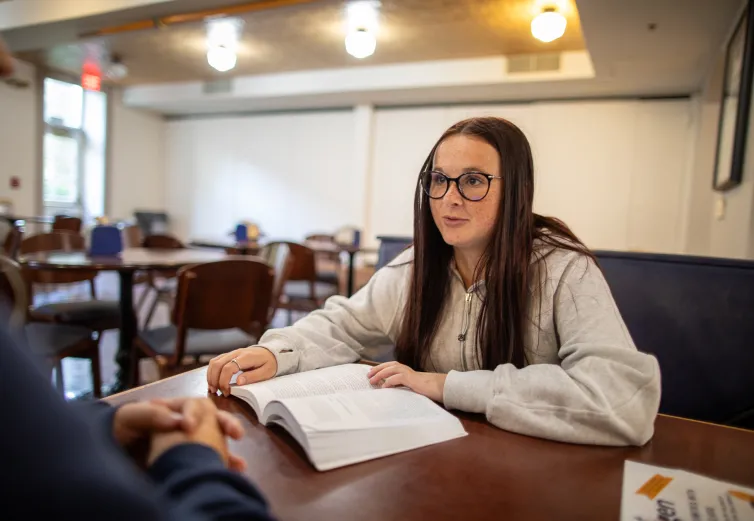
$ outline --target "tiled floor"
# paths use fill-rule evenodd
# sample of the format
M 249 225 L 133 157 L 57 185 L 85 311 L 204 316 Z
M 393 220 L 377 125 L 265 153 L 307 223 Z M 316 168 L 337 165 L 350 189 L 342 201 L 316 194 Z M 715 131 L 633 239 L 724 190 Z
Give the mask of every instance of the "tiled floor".
M 70 358 L 63 361 L 64 383 L 67 397 L 72 398 L 91 392 L 91 381 L 90 364 L 88 360 Z M 117 367 L 115 362 L 118 340 L 118 330 L 104 332 L 100 346 L 101 368 L 104 387 L 108 387 L 114 383 Z M 87 284 L 77 284 L 64 287 L 56 286 L 54 291 L 46 292 L 38 287 L 35 292 L 35 304 L 61 300 L 89 298 L 89 288 Z M 116 273 L 101 273 L 96 280 L 96 289 L 98 298 L 108 300 L 118 300 L 118 277 Z M 142 384 L 157 379 L 157 371 L 152 360 L 143 360 L 141 367 Z M 165 304 L 158 307 L 150 327 L 157 327 L 169 323 L 169 312 Z M 374 270 L 369 268 L 364 268 L 357 271 L 356 280 L 356 287 L 360 287 L 368 281 Z M 154 295 L 150 295 L 139 314 L 139 326 L 143 325 Z M 272 327 L 284 327 L 287 323 L 287 314 L 278 313 L 272 322 Z M 138 302 L 146 286 L 140 285 L 134 289 L 134 303 Z

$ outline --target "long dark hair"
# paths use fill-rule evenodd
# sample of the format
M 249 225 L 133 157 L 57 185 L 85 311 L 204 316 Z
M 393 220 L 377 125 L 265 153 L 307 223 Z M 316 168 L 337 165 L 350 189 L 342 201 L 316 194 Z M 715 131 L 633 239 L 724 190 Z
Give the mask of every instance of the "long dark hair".
M 528 140 L 518 127 L 503 118 L 482 117 L 464 120 L 450 127 L 435 144 L 424 163 L 422 173 L 432 168 L 437 147 L 449 136 L 464 135 L 482 139 L 496 149 L 499 155 L 503 192 L 492 236 L 475 270 L 474 280 L 485 280 L 485 290 L 478 290 L 483 299 L 477 324 L 476 353 L 481 368 L 491 370 L 501 364 L 511 363 L 520 369 L 528 363 L 525 340 L 532 294 L 530 284 L 544 263 L 543 258 L 556 247 L 572 250 L 594 258 L 587 248 L 562 221 L 533 213 L 534 182 L 532 153 Z M 430 347 L 438 328 L 447 297 L 451 274 L 449 267 L 454 249 L 444 241 L 431 215 L 428 197 L 417 182 L 414 212 L 414 258 L 406 308 L 396 345 L 397 361 L 421 370 L 430 355 Z

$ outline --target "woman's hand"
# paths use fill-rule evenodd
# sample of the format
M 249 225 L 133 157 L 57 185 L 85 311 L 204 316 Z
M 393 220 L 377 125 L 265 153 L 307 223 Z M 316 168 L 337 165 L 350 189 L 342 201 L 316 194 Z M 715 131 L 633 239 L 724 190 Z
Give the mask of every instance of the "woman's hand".
M 213 402 L 207 398 L 193 398 L 180 401 L 182 413 L 185 418 L 191 418 L 193 425 L 191 431 L 178 430 L 165 433 L 157 433 L 152 436 L 147 462 L 151 466 L 160 456 L 175 446 L 187 443 L 197 443 L 205 445 L 216 451 L 226 465 L 232 470 L 241 471 L 245 470 L 246 464 L 242 458 L 229 453 L 226 440 L 226 435 L 238 439 L 243 431 L 240 424 L 235 419 L 231 418 L 237 425 L 229 429 L 224 411 L 218 411 Z M 179 404 L 177 400 L 171 404 Z
M 208 391 L 214 394 L 219 389 L 225 397 L 230 394 L 230 383 L 232 376 L 240 370 L 244 372 L 238 376 L 236 383 L 242 385 L 264 381 L 273 378 L 277 372 L 277 361 L 273 353 L 262 347 L 255 346 L 240 349 L 215 357 L 210 361 L 207 373 Z
M 445 382 L 447 375 L 438 373 L 417 372 L 405 365 L 394 361 L 381 364 L 372 368 L 368 374 L 371 384 L 384 388 L 404 386 L 437 402 L 443 403 L 443 393 Z

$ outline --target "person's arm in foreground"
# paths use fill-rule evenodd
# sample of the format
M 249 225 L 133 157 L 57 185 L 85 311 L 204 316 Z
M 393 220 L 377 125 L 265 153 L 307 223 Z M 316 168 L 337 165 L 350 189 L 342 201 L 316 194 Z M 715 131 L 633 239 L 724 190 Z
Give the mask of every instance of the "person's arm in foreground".
M 216 415 L 204 403 L 208 399 L 199 399 L 199 405 L 183 404 L 182 417 L 191 417 L 197 422 L 190 434 L 184 432 L 160 434 L 153 437 L 149 471 L 152 481 L 113 443 L 113 439 L 99 433 L 83 415 L 84 410 L 72 410 L 55 391 L 24 350 L 4 332 L 0 331 L 0 413 L 2 417 L 0 456 L 2 463 L 3 518 L 42 519 L 48 517 L 83 520 L 188 520 L 235 519 L 268 520 L 267 509 L 257 491 L 241 476 L 225 468 L 223 454 L 227 454 L 223 433 Z M 113 411 L 113 425 L 115 429 L 117 412 Z

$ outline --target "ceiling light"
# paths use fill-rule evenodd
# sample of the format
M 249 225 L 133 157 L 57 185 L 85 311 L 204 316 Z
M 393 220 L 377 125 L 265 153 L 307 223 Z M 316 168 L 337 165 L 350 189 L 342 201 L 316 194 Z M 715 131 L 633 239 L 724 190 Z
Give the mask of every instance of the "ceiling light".
M 548 7 L 531 21 L 531 32 L 534 37 L 546 43 L 553 41 L 559 38 L 564 34 L 567 22 L 564 16 L 556 11 L 554 7 Z
M 237 62 L 237 56 L 234 51 L 223 46 L 216 46 L 209 49 L 207 53 L 207 60 L 209 65 L 220 72 L 225 72 L 234 68 Z
M 345 40 L 345 46 L 348 53 L 358 59 L 362 59 L 372 55 L 376 48 L 376 39 L 374 35 L 365 28 L 361 28 L 353 31 L 348 34 Z
M 378 27 L 380 2 L 375 0 L 361 0 L 348 3 L 346 6 L 346 34 L 345 43 L 346 51 L 353 56 L 359 59 L 365 58 L 373 54 L 376 48 L 376 34 Z
M 243 26 L 243 21 L 235 18 L 210 19 L 207 24 L 207 60 L 210 66 L 221 72 L 225 72 L 234 68 L 237 62 L 237 57 L 236 52 L 241 30 Z

